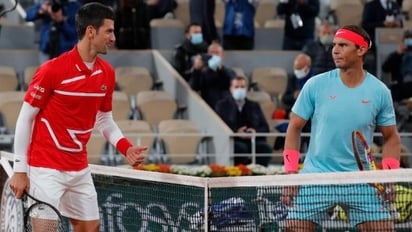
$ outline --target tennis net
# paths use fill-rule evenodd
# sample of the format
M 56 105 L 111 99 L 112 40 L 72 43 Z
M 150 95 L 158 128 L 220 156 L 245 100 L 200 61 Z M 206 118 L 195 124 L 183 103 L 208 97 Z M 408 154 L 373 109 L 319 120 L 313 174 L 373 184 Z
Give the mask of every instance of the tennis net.
M 385 185 L 394 185 L 397 193 L 394 205 L 397 217 L 394 219 L 396 231 L 412 231 L 412 169 L 404 169 L 388 171 L 374 171 L 335 173 L 257 176 L 206 178 L 144 171 L 115 167 L 91 165 L 94 180 L 98 195 L 101 223 L 100 231 L 237 231 L 285 231 L 288 225 L 286 221 L 287 217 L 300 213 L 313 215 L 319 223 L 315 231 L 359 231 L 353 223 L 372 220 L 377 217 L 390 215 L 391 211 L 388 203 L 377 197 L 376 192 L 368 183 L 381 183 Z M 280 200 L 283 191 L 296 186 L 300 187 L 300 210 L 284 205 Z M 0 187 L 11 173 L 10 153 L 1 152 Z M 315 205 L 328 203 L 327 201 L 335 202 L 323 213 L 309 210 Z M 368 212 L 360 213 L 354 208 L 347 208 L 355 204 L 363 208 L 367 208 Z M 380 231 L 381 226 L 377 224 L 371 231 Z M 377 211 L 371 210 L 377 207 L 378 203 Z M 7 220 L 2 218 L 0 222 Z

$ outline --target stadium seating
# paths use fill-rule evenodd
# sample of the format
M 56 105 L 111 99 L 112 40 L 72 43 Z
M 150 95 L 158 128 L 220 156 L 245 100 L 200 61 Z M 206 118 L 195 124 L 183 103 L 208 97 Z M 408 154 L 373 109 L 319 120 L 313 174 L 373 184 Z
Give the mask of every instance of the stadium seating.
M 163 91 L 142 91 L 137 94 L 137 108 L 141 116 L 141 119 L 146 120 L 150 125 L 155 126 L 159 124 L 163 120 L 169 119 L 173 119 L 177 110 L 177 104 L 173 96 L 167 92 Z
M 15 70 L 12 66 L 0 66 L 0 83 L 1 83 L 0 87 L 0 91 L 13 91 L 18 89 L 18 87 L 19 83 L 17 74 Z
M 277 13 L 276 9 L 276 5 L 275 1 L 271 0 L 263 0 L 259 1 L 259 4 L 256 9 L 255 20 L 259 26 L 259 27 L 263 27 L 267 21 L 272 19 L 276 18 Z
M 147 68 L 143 67 L 131 66 L 119 66 L 115 68 L 116 78 L 116 82 L 121 91 L 127 94 L 128 96 L 131 109 L 135 109 L 136 105 L 136 94 L 144 90 L 148 90 L 152 89 L 153 83 L 154 81 Z
M 119 91 L 115 91 L 113 94 L 112 105 L 113 116 L 114 120 L 125 120 L 129 118 L 131 114 L 131 110 L 128 97 L 126 93 L 124 92 Z
M 331 14 L 335 16 L 337 21 L 337 24 L 340 26 L 352 24 L 355 25 L 359 25 L 361 22 L 361 20 L 363 12 L 363 5 L 360 0 L 331 0 L 330 2 L 330 6 Z
M 195 161 L 199 143 L 201 142 L 202 137 L 200 131 L 197 127 L 192 121 L 188 120 L 176 119 L 170 120 L 164 120 L 160 121 L 158 128 L 161 140 L 165 146 L 165 150 L 166 154 L 169 154 L 168 157 L 169 162 L 174 164 L 179 163 L 191 163 Z M 186 136 L 177 136 L 173 134 L 186 134 Z M 171 134 L 171 136 L 167 136 L 167 134 Z
M 30 83 L 35 73 L 39 66 L 35 65 L 37 66 L 27 66 L 24 70 L 23 74 L 24 86 L 25 84 L 24 88 L 28 88 L 27 87 Z
M 172 49 L 179 43 L 183 40 L 185 27 L 183 23 L 178 19 L 154 19 L 150 21 L 151 33 L 151 47 L 158 49 Z
M 286 90 L 288 77 L 287 73 L 285 69 L 281 67 L 256 67 L 252 72 L 252 76 L 251 78 L 252 82 L 251 86 L 256 85 L 258 89 L 269 93 L 276 105 L 280 105 L 282 95 L 284 94 Z
M 18 91 L 3 91 L 5 92 L 0 92 L 0 112 L 2 115 L 4 121 L 5 119 L 6 131 L 8 133 L 13 134 L 18 116 L 22 105 L 25 94 L 24 92 Z

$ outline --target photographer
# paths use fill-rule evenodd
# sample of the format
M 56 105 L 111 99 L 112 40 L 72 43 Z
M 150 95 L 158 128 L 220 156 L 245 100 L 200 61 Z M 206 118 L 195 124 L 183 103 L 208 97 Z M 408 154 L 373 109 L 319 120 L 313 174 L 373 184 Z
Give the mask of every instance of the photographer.
M 27 10 L 27 15 L 25 20 L 33 22 L 41 19 L 40 30 L 40 36 L 39 47 L 40 53 L 39 58 L 40 64 L 44 63 L 47 59 L 53 58 L 68 50 L 72 49 L 78 40 L 75 25 L 75 14 L 81 5 L 77 1 L 59 0 L 43 0 Z
M 395 102 L 399 102 L 405 99 L 412 97 L 412 39 L 412 30 L 406 30 L 404 33 L 403 40 L 400 42 L 397 50 L 389 54 L 389 55 L 382 65 L 382 71 L 391 74 L 391 79 L 390 88 L 392 93 L 392 97 Z
M 224 66 L 222 62 L 224 57 L 223 50 L 222 46 L 217 42 L 213 42 L 208 48 L 207 54 L 198 55 L 194 59 L 194 63 L 190 80 L 190 84 L 193 90 L 199 91 L 203 99 L 208 103 L 210 107 L 214 108 L 217 101 L 227 96 L 230 96 L 229 90 L 230 84 L 231 79 L 236 76 L 235 72 L 231 69 Z

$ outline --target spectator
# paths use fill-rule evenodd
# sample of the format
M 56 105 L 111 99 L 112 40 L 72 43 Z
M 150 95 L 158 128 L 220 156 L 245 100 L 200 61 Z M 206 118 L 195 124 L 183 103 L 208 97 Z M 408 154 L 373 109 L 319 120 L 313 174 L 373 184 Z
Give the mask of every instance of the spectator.
M 412 30 L 406 30 L 404 33 L 403 40 L 399 44 L 397 50 L 389 54 L 382 66 L 382 71 L 391 74 L 391 82 L 390 86 L 392 97 L 395 102 L 399 102 L 405 99 L 412 97 L 412 39 Z
M 176 0 L 146 0 L 147 8 L 147 13 L 149 18 L 148 22 L 149 21 L 156 18 L 166 18 L 173 17 L 174 13 L 174 11 L 176 8 L 178 4 L 177 4 Z
M 225 13 L 223 31 L 223 45 L 225 50 L 252 50 L 254 46 L 254 36 L 255 32 L 254 23 L 254 19 L 256 10 L 259 0 L 224 0 L 226 5 L 225 6 Z
M 303 86 L 307 80 L 314 76 L 314 69 L 312 66 L 312 62 L 310 56 L 302 53 L 295 58 L 293 66 L 294 70 L 294 75 L 288 79 L 288 82 L 286 91 L 282 98 L 283 103 L 285 104 L 288 111 L 288 113 L 295 102 Z
M 115 30 L 116 38 L 116 47 L 120 49 L 146 49 L 150 48 L 150 21 L 156 18 L 173 17 L 173 12 L 177 5 L 176 0 L 150 0 L 146 1 L 140 0 L 120 0 L 116 12 Z
M 251 101 L 246 98 L 248 86 L 247 81 L 245 77 L 238 76 L 231 81 L 230 91 L 232 95 L 220 100 L 216 105 L 215 109 L 217 113 L 228 126 L 236 133 L 249 133 L 253 134 L 258 133 L 269 133 L 269 127 L 258 103 Z M 242 156 L 234 156 L 234 165 L 243 164 L 247 165 L 251 163 L 250 156 L 243 156 L 252 153 L 252 149 L 251 136 L 244 135 L 240 137 L 235 137 L 234 142 L 234 153 L 244 155 Z M 269 164 L 271 158 L 272 148 L 266 141 L 266 137 L 256 137 L 255 150 L 257 154 L 267 154 L 262 156 L 256 156 L 256 163 L 265 166 Z
M 229 91 L 230 83 L 231 79 L 236 76 L 235 72 L 231 69 L 224 66 L 223 63 L 224 54 L 222 46 L 218 42 L 214 42 L 209 46 L 207 54 L 202 55 L 198 55 L 195 59 L 193 67 L 193 71 L 190 80 L 190 84 L 193 90 L 199 91 L 203 99 L 207 102 L 210 107 L 214 108 L 217 101 L 230 95 Z
M 363 12 L 361 25 L 367 32 L 370 36 L 372 41 L 372 47 L 371 51 L 375 54 L 375 29 L 378 27 L 394 28 L 398 28 L 403 26 L 402 21 L 402 17 L 399 6 L 397 2 L 392 0 L 373 0 L 366 3 L 364 7 L 364 11 Z
M 313 74 L 314 75 L 325 72 L 331 70 L 335 68 L 335 66 L 332 55 L 332 50 L 333 46 L 332 46 L 334 31 L 333 25 L 326 21 L 323 21 L 318 29 L 318 35 L 316 40 L 310 42 L 304 46 L 302 52 L 303 52 L 310 56 L 311 60 L 312 60 Z
M 315 26 L 315 19 L 319 12 L 320 5 L 319 0 L 280 0 L 280 1 L 277 7 L 277 14 L 285 17 L 285 33 L 283 43 L 283 50 L 300 50 L 310 41 L 314 40 Z
M 150 47 L 150 34 L 149 19 L 147 11 L 147 5 L 141 0 L 120 0 L 117 9 L 115 13 L 116 17 L 115 24 L 116 47 L 120 49 L 146 49 Z
M 175 53 L 173 59 L 173 65 L 176 70 L 183 76 L 186 81 L 189 81 L 191 74 L 191 70 L 193 66 L 193 60 L 196 55 L 202 54 L 207 52 L 208 44 L 203 40 L 202 27 L 198 24 L 193 23 L 188 25 L 185 31 L 185 37 L 184 41 L 180 44 L 176 46 Z
M 219 41 L 219 37 L 216 28 L 214 15 L 215 15 L 215 0 L 189 0 L 190 14 L 190 23 L 195 24 L 201 25 L 205 41 L 208 45 L 213 41 Z
M 40 50 L 39 59 L 40 64 L 44 63 L 48 59 L 56 57 L 62 53 L 72 49 L 78 40 L 75 25 L 75 15 L 81 4 L 76 1 L 67 1 L 62 0 L 60 4 L 54 3 L 50 0 L 41 0 L 41 1 L 28 9 L 25 20 L 29 22 L 33 22 L 41 19 L 40 33 L 39 50 Z

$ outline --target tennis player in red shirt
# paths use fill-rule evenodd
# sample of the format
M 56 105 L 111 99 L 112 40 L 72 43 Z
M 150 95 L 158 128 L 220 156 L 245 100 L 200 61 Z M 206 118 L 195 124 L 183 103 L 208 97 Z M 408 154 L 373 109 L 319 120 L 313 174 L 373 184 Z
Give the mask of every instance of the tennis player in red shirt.
M 114 14 L 112 9 L 99 3 L 94 2 L 85 5 L 78 10 L 76 17 L 76 25 L 79 41 L 72 50 L 58 57 L 47 62 L 37 70 L 28 89 L 17 121 L 14 145 L 14 173 L 10 185 L 17 198 L 21 198 L 26 190 L 38 199 L 50 203 L 60 210 L 62 214 L 70 219 L 75 231 L 99 231 L 99 211 L 96 192 L 87 159 L 86 146 L 95 125 L 108 141 L 115 146 L 123 154 L 130 165 L 136 165 L 144 162 L 146 146 L 134 146 L 125 138 L 113 119 L 112 114 L 112 96 L 115 84 L 115 76 L 113 67 L 107 62 L 100 58 L 97 54 L 106 54 L 109 48 L 115 43 L 114 26 Z

